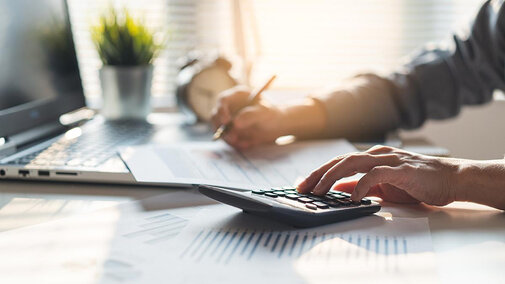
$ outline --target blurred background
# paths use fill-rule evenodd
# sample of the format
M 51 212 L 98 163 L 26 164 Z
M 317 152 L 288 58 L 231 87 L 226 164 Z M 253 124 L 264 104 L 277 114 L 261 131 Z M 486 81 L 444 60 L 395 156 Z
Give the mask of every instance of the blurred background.
M 256 86 L 269 74 L 275 73 L 280 75 L 272 90 L 284 92 L 294 90 L 298 94 L 309 94 L 311 90 L 333 84 L 360 71 L 388 71 L 401 64 L 409 53 L 426 44 L 450 42 L 452 34 L 467 30 L 483 0 L 361 0 L 357 1 L 301 0 L 150 0 L 143 1 L 127 0 L 106 1 L 93 0 L 70 0 L 69 5 L 86 98 L 90 106 L 99 106 L 101 95 L 98 73 L 101 64 L 90 38 L 89 27 L 99 13 L 111 5 L 117 8 L 125 7 L 146 21 L 151 28 L 162 30 L 169 28 L 170 40 L 168 46 L 156 61 L 153 83 L 153 107 L 160 109 L 171 109 L 175 106 L 174 91 L 178 68 L 176 60 L 194 49 L 222 54 L 234 62 L 232 72 L 244 82 Z M 438 145 L 448 148 L 454 156 L 473 158 L 502 158 L 505 151 L 505 133 L 502 120 L 505 106 L 502 95 L 497 94 L 495 103 L 480 108 L 466 108 L 458 119 L 441 122 L 430 122 L 421 130 L 401 133 L 407 137 L 427 136 Z

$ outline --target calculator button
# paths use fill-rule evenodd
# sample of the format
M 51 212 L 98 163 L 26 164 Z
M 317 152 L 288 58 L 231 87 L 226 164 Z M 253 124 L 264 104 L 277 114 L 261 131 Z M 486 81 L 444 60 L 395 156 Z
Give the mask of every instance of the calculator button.
M 295 194 L 288 194 L 284 197 L 286 197 L 290 199 L 295 200 L 299 198 L 299 196 Z
M 291 186 L 283 186 L 282 189 L 285 190 L 291 190 L 296 191 L 296 188 Z
M 361 200 L 361 204 L 368 205 L 372 204 L 371 203 L 371 200 L 366 198 L 364 198 Z
M 299 202 L 308 203 L 313 202 L 313 200 L 307 197 L 299 197 L 298 200 Z
M 355 201 L 351 200 L 351 204 L 353 205 L 357 205 L 357 206 L 361 205 L 361 201 Z
M 258 195 L 264 194 L 264 191 L 260 190 L 252 190 L 252 193 L 255 194 L 260 194 Z
M 267 192 L 266 191 L 265 196 L 272 197 L 274 198 L 278 196 L 278 195 L 272 192 Z
M 279 187 L 273 187 L 272 186 L 271 191 L 283 191 L 283 188 Z
M 351 201 L 346 199 L 337 199 L 337 203 L 338 202 L 343 205 L 350 205 L 351 203 Z
M 313 200 L 317 201 L 321 201 L 325 198 L 318 196 L 314 195 L 310 194 L 312 195 L 307 196 Z
M 298 192 L 294 190 L 285 190 L 283 191 L 287 194 L 297 194 Z
M 277 195 L 282 197 L 286 195 L 286 193 L 282 191 L 276 191 L 272 193 L 278 194 Z
M 322 202 L 314 202 L 311 204 L 313 204 L 319 208 L 322 209 L 326 209 L 330 207 L 326 204 Z
M 334 195 L 333 198 L 335 199 L 344 200 L 347 198 L 345 196 L 339 195 Z
M 318 207 L 317 206 L 310 203 L 307 203 L 305 206 L 310 209 L 315 210 L 317 210 Z
M 332 207 L 339 207 L 341 204 L 339 202 L 331 200 L 327 200 L 329 201 L 321 201 L 324 203 Z

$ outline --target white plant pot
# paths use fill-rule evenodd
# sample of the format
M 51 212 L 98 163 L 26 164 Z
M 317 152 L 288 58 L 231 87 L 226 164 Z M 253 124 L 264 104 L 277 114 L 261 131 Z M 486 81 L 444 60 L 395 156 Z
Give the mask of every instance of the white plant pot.
M 143 66 L 134 66 L 130 67 L 116 66 L 103 66 L 99 71 L 102 90 L 103 102 L 101 112 L 104 117 L 110 120 L 126 120 L 130 119 L 139 120 L 144 120 L 151 111 L 151 106 L 150 102 L 152 81 L 153 65 L 145 65 Z

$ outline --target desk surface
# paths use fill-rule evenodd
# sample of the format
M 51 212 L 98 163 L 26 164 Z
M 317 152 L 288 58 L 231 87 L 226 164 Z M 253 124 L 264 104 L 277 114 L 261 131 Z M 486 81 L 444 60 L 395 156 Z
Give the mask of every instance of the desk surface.
M 505 214 L 498 210 L 474 204 L 457 202 L 445 207 L 434 207 L 422 205 L 407 205 L 384 204 L 381 212 L 390 214 L 394 217 L 428 217 L 441 282 L 458 281 L 466 283 L 479 281 L 485 283 L 505 283 Z M 172 189 L 136 186 L 76 184 L 65 183 L 2 181 L 0 185 L 0 232 L 11 230 L 106 207 L 130 200 L 138 200 L 166 193 Z M 172 135 L 176 132 L 184 131 L 179 128 L 166 131 Z M 177 137 L 188 137 L 181 134 Z

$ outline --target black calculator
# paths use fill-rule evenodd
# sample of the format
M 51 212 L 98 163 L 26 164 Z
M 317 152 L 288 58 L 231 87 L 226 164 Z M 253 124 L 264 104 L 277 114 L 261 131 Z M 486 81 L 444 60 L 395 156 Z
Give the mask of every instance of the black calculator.
M 330 191 L 324 196 L 318 196 L 311 194 L 302 194 L 297 192 L 296 188 L 288 186 L 263 189 L 258 189 L 247 191 L 241 191 L 206 185 L 199 185 L 199 191 L 203 194 L 218 201 L 241 209 L 245 212 L 264 217 L 269 218 L 298 227 L 310 227 L 322 225 L 355 218 L 375 213 L 379 211 L 381 207 L 378 203 L 367 198 L 363 198 L 360 202 L 355 202 L 350 199 L 350 194 L 338 191 Z

